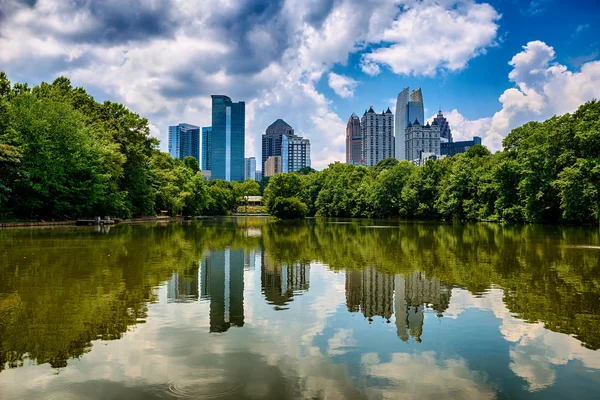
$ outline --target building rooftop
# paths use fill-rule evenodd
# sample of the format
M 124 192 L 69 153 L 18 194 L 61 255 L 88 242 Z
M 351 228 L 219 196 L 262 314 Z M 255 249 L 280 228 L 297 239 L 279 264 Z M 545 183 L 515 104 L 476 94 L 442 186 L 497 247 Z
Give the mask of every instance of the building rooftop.
M 282 119 L 278 119 L 272 123 L 268 128 L 271 128 L 280 127 L 280 126 L 292 128 L 292 127 L 283 120 Z

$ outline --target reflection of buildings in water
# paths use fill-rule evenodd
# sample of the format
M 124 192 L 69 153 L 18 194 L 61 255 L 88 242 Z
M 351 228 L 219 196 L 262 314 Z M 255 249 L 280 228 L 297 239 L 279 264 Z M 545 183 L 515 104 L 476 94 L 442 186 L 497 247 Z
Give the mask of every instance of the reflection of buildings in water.
M 253 270 L 255 269 L 256 251 L 254 250 L 250 250 L 249 252 L 245 252 L 244 255 L 244 269 Z
M 424 310 L 426 306 L 437 311 L 437 316 L 441 318 L 443 311 L 447 310 L 450 300 L 451 291 L 447 288 L 436 278 L 429 280 L 420 272 L 414 272 L 407 275 L 396 275 L 395 280 L 396 292 L 395 305 L 397 333 L 399 338 L 404 341 L 408 341 L 409 335 L 413 337 L 419 342 L 423 330 L 424 314 Z
M 232 325 L 240 327 L 244 325 L 244 292 L 244 250 L 227 250 L 211 252 L 203 256 L 201 267 L 201 298 L 210 300 L 210 332 L 226 332 Z
M 346 302 L 348 311 L 353 312 L 361 311 L 366 318 L 371 322 L 373 316 L 380 316 L 386 319 L 388 322 L 393 313 L 393 304 L 394 280 L 392 275 L 381 273 L 371 266 L 364 270 L 352 270 L 346 272 Z
M 261 259 L 261 284 L 263 293 L 268 303 L 274 305 L 276 310 L 282 310 L 287 309 L 286 305 L 293 300 L 293 296 L 301 294 L 300 292 L 308 290 L 310 281 L 310 266 L 306 263 L 299 263 L 275 265 L 268 257 L 267 253 L 263 253 Z
M 401 340 L 407 341 L 411 335 L 420 343 L 423 327 L 425 306 L 437 311 L 438 318 L 442 316 L 442 312 L 446 310 L 450 301 L 450 290 L 441 284 L 439 279 L 426 279 L 423 274 L 417 272 L 406 275 L 391 275 L 379 272 L 374 268 L 370 267 L 364 270 L 351 270 L 346 272 L 346 304 L 349 312 L 361 312 L 371 322 L 373 316 L 380 316 L 389 321 L 392 314 L 392 305 L 394 306 L 397 334 Z
M 198 301 L 198 269 L 197 265 L 182 273 L 184 274 L 174 273 L 168 283 L 167 288 L 167 301 L 169 302 L 184 303 Z

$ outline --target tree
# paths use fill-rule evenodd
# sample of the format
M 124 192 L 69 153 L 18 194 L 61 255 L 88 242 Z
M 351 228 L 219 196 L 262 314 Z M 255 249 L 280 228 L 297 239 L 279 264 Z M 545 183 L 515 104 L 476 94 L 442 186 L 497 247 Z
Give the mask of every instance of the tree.
M 199 164 L 195 157 L 190 156 L 186 156 L 183 161 L 185 166 L 189 168 L 193 171 L 194 174 L 198 173 L 200 170 Z
M 374 165 L 373 169 L 378 173 L 386 169 L 389 169 L 393 167 L 398 164 L 399 161 L 392 157 L 390 158 L 384 159 L 378 162 Z
M 271 203 L 271 205 L 269 213 L 274 216 L 280 219 L 300 219 L 305 217 L 307 213 L 308 209 L 305 203 L 302 202 L 299 198 L 295 197 L 286 198 L 282 197 L 276 197 Z

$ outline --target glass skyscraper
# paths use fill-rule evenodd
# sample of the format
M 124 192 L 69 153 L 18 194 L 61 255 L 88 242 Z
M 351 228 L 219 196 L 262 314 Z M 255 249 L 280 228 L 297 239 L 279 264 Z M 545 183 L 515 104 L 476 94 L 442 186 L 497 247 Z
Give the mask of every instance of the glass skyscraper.
M 250 158 L 245 158 L 245 180 L 248 179 L 257 180 L 256 177 L 256 158 L 254 157 L 248 157 Z
M 421 87 L 409 93 L 409 88 L 407 87 L 398 94 L 396 106 L 395 135 L 395 157 L 399 160 L 405 160 L 409 159 L 407 154 L 405 139 L 406 141 L 405 130 L 411 123 L 411 125 L 418 121 L 421 126 L 425 124 L 424 117 L 424 108 Z
M 194 125 L 183 123 L 176 126 L 170 126 L 169 129 L 168 150 L 170 155 L 174 158 L 184 159 L 187 156 L 193 156 L 197 161 L 200 160 L 200 128 Z
M 229 97 L 222 95 L 212 95 L 212 132 L 211 149 L 210 154 L 212 158 L 212 179 L 220 179 L 230 181 L 244 181 L 245 126 L 245 102 L 241 102 L 233 103 Z
M 202 154 L 201 171 L 212 171 L 212 127 L 202 127 Z

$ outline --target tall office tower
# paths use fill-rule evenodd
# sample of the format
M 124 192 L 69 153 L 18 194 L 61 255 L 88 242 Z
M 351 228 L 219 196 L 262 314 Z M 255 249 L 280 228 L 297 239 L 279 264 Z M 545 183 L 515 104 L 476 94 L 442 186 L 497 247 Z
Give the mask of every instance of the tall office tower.
M 212 166 L 211 173 L 212 179 L 220 179 L 228 181 L 244 181 L 244 176 L 245 128 L 245 103 L 241 102 L 233 103 L 229 97 L 222 95 L 212 95 L 212 137 L 211 146 Z
M 212 171 L 212 127 L 202 127 L 202 154 L 201 171 Z
M 249 158 L 245 158 L 245 169 L 244 180 L 249 179 L 256 180 L 256 161 L 255 157 L 251 157 Z
M 291 126 L 281 119 L 278 119 L 268 127 L 262 137 L 262 160 L 261 164 L 263 173 L 266 171 L 265 164 L 268 158 L 272 156 L 281 156 L 282 142 L 282 135 L 294 135 L 294 131 Z
M 449 124 L 447 120 L 443 115 L 441 109 L 440 109 L 437 115 L 434 119 L 440 127 L 440 138 L 442 143 L 452 143 L 453 141 L 451 130 Z
M 406 108 L 408 103 L 409 95 L 409 87 L 405 88 L 398 94 L 396 106 L 395 137 L 395 155 L 396 159 L 401 160 L 406 160 L 405 147 L 405 129 L 408 123 L 406 116 Z
M 407 87 L 398 94 L 396 106 L 395 146 L 395 155 L 398 160 L 406 160 L 408 159 L 405 147 L 405 128 L 416 120 L 422 125 L 425 123 L 424 118 L 424 109 L 422 93 L 421 89 L 419 88 L 409 93 L 409 88 Z
M 187 156 L 195 157 L 197 161 L 200 160 L 200 127 L 193 125 L 184 123 L 180 123 L 179 125 L 169 127 L 169 142 L 168 146 L 169 154 L 174 158 L 184 159 Z
M 302 168 L 311 166 L 310 153 L 310 140 L 294 135 L 283 135 L 281 141 L 282 143 L 281 154 L 282 172 L 296 172 Z
M 210 332 L 225 332 L 232 326 L 244 326 L 244 250 L 232 250 L 228 248 L 222 251 L 217 251 L 206 254 L 202 259 L 201 266 L 200 294 L 201 298 L 210 300 L 210 309 L 209 313 L 210 323 Z
M 387 158 L 394 157 L 394 114 L 388 109 L 380 114 L 374 112 L 372 105 L 369 110 L 364 113 L 361 123 L 362 137 L 362 157 L 366 166 L 372 167 L 378 162 Z
M 347 123 L 346 132 L 346 164 L 360 164 L 362 160 L 362 141 L 360 121 L 359 117 L 353 112 Z
M 413 123 L 409 123 L 408 127 L 405 130 L 405 141 L 406 159 L 410 161 L 421 160 L 421 153 L 431 153 L 436 155 L 440 155 L 440 127 L 435 119 L 431 125 L 428 123 L 424 126 L 419 123 L 417 118 Z
M 262 181 L 263 177 L 263 172 L 261 171 L 256 171 L 256 181 L 260 183 Z

